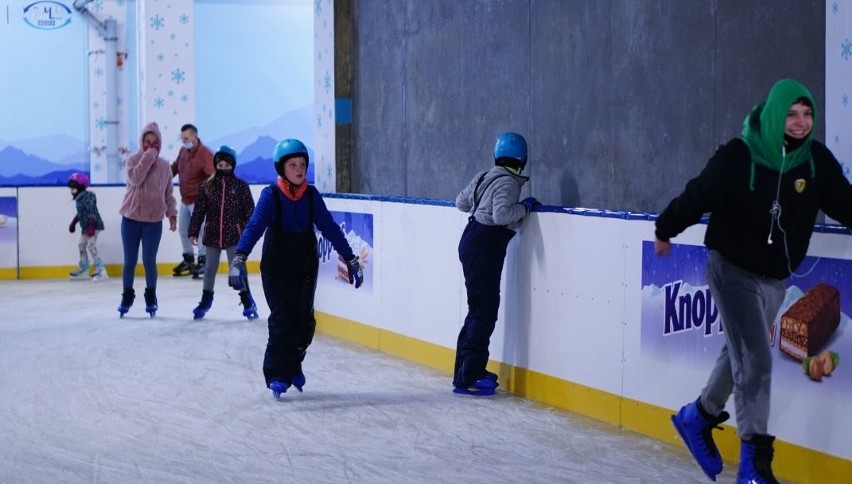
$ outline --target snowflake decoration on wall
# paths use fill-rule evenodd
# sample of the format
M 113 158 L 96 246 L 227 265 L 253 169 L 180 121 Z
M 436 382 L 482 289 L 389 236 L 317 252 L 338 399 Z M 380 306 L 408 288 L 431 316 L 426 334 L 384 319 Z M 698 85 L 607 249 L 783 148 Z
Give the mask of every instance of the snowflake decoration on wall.
M 852 41 L 849 39 L 845 39 L 841 46 L 841 55 L 844 60 L 849 60 L 852 55 Z
M 177 84 L 181 84 L 180 83 L 185 81 L 186 79 L 185 72 L 180 69 L 176 69 L 172 71 L 171 76 L 171 80 Z
M 832 11 L 835 15 L 836 14 L 839 12 L 839 4 L 836 2 L 834 2 L 832 6 Z
M 849 102 L 849 97 L 847 94 L 843 94 L 842 97 L 841 102 L 843 106 L 847 106 Z
M 104 129 L 104 127 L 106 123 L 106 119 L 102 116 L 96 120 L 95 124 L 98 129 Z
M 184 25 L 188 24 L 189 22 L 189 16 L 186 14 L 181 14 L 179 17 L 179 22 Z
M 186 102 L 188 102 L 189 98 L 188 95 L 184 94 L 181 97 L 181 101 Z
M 319 16 L 322 10 L 322 5 L 321 0 L 315 0 L 315 4 L 314 8 L 316 16 Z
M 169 90 L 167 93 L 167 94 L 169 97 L 173 97 L 174 96 L 174 92 L 173 90 Z
M 104 73 L 104 72 L 103 68 L 99 67 L 95 69 L 95 73 L 96 77 L 103 77 Z
M 103 11 L 103 1 L 101 0 L 96 0 L 92 3 L 95 5 L 90 9 L 96 12 L 100 12 Z
M 157 61 L 162 62 L 165 60 L 165 56 L 163 53 L 159 53 L 156 57 Z
M 150 18 L 150 26 L 156 30 L 160 30 L 160 29 L 164 28 L 164 18 L 159 15 L 156 15 Z
M 317 115 L 317 126 L 318 128 L 322 126 L 322 117 L 321 115 Z
M 157 108 L 163 108 L 165 105 L 165 100 L 161 97 L 156 97 L 154 100 L 154 106 Z
M 323 86 L 326 93 L 329 93 L 331 88 L 331 77 L 329 72 L 328 71 L 325 73 Z

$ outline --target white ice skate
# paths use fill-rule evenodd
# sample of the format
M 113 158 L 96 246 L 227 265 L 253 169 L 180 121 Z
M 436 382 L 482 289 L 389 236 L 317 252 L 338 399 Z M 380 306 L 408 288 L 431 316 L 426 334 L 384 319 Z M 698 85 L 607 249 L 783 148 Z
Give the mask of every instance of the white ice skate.
M 96 264 L 96 270 L 92 277 L 92 281 L 97 282 L 107 280 L 109 277 L 102 262 L 98 261 Z
M 89 280 L 89 276 L 88 269 L 89 269 L 88 262 L 80 261 L 78 268 L 74 270 L 69 273 L 70 280 Z

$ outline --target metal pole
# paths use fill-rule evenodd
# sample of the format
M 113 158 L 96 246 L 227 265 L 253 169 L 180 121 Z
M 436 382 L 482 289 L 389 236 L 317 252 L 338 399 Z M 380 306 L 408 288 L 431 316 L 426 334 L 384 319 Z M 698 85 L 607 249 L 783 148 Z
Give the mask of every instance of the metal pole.
M 119 169 L 118 134 L 119 124 L 117 87 L 118 83 L 117 54 L 117 22 L 113 19 L 108 19 L 104 22 L 105 28 L 105 48 L 106 116 L 105 124 L 106 134 L 106 150 L 107 180 L 109 184 L 119 182 Z

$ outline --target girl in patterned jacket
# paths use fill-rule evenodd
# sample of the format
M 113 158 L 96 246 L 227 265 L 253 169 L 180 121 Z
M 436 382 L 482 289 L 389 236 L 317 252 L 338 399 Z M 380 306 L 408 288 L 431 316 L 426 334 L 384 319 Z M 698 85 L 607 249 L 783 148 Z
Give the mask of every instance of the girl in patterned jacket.
M 95 194 L 87 190 L 90 184 L 88 177 L 82 173 L 73 173 L 69 178 L 67 185 L 70 189 L 72 196 L 76 203 L 77 212 L 69 227 L 69 232 L 74 234 L 77 224 L 81 226 L 81 232 L 78 246 L 80 259 L 78 268 L 70 272 L 71 280 L 89 280 L 89 259 L 87 255 L 91 255 L 91 259 L 97 269 L 92 276 L 92 280 L 97 281 L 106 280 L 108 276 L 103 263 L 99 256 L 96 244 L 98 232 L 104 230 L 104 224 L 97 206 L 97 198 Z
M 254 200 L 248 184 L 234 175 L 237 153 L 231 147 L 222 145 L 214 155 L 214 163 L 216 171 L 213 176 L 203 183 L 191 217 L 188 233 L 190 242 L 197 246 L 201 225 L 206 224 L 202 241 L 207 259 L 204 271 L 202 298 L 198 305 L 193 311 L 195 319 L 202 319 L 212 306 L 214 284 L 220 261 L 221 251 L 225 249 L 229 266 L 233 258 L 237 243 L 254 210 Z M 238 293 L 244 309 L 243 314 L 250 320 L 258 318 L 256 305 L 247 285 Z

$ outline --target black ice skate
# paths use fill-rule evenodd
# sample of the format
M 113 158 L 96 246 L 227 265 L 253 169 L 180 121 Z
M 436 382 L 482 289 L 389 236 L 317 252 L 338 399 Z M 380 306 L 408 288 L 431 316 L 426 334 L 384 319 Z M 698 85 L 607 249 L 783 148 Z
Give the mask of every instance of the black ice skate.
M 120 304 L 117 309 L 119 313 L 121 318 L 128 312 L 133 303 L 135 299 L 135 293 L 134 289 L 130 288 L 124 290 Z
M 158 303 L 156 295 L 155 289 L 151 288 L 146 288 L 144 293 L 144 297 L 146 305 L 145 311 L 149 314 L 151 318 L 155 317 L 156 313 L 158 309 Z
M 203 290 L 201 300 L 198 305 L 193 311 L 194 319 L 198 320 L 203 318 L 212 306 L 213 298 L 213 291 Z
M 244 307 L 243 314 L 246 317 L 250 320 L 253 320 L 258 318 L 257 308 L 256 304 L 248 290 L 244 290 L 239 293 L 241 303 Z
M 202 279 L 204 275 L 206 264 L 206 256 L 202 255 L 199 255 L 197 264 L 194 267 L 192 271 L 192 279 Z
M 194 255 L 192 254 L 183 254 L 183 261 L 179 264 L 173 268 L 173 275 L 177 277 L 189 275 L 193 274 L 196 269 Z

